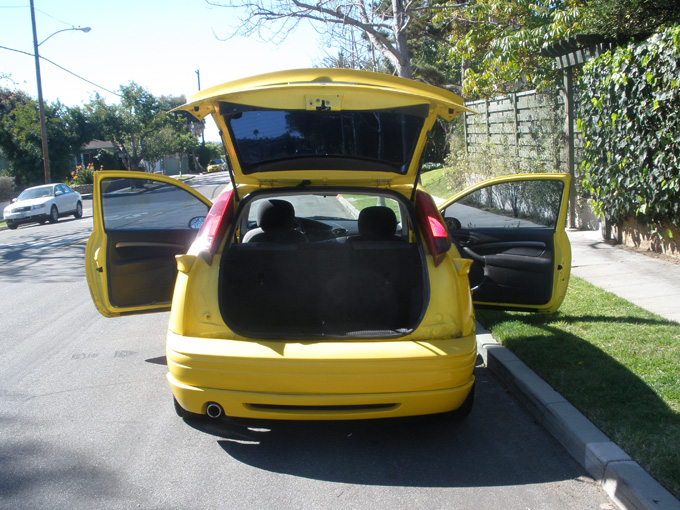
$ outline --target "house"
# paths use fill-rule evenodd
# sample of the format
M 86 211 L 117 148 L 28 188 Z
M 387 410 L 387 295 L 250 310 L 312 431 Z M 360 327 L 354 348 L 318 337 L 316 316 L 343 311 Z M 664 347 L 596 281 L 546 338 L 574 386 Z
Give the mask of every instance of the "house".
M 98 140 L 93 140 L 82 147 L 78 155 L 74 160 L 74 166 L 79 166 L 86 167 L 92 163 L 97 170 L 97 163 L 95 159 L 100 150 L 105 150 L 112 154 L 116 155 L 120 162 L 119 168 L 124 168 L 123 160 L 124 155 L 119 152 L 118 146 L 114 142 Z M 175 175 L 188 172 L 189 166 L 189 161 L 186 154 L 173 154 L 154 164 L 152 169 L 150 169 L 151 165 L 146 161 L 142 161 L 139 169 L 142 171 L 149 171 L 155 173 L 160 173 L 166 175 Z

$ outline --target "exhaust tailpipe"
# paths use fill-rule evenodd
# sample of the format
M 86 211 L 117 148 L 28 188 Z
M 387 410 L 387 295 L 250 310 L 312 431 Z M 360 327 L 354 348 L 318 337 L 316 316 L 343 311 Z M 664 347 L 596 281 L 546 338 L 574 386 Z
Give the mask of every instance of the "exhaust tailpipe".
M 216 419 L 222 416 L 223 410 L 220 404 L 213 402 L 209 402 L 206 407 L 206 415 L 213 419 Z

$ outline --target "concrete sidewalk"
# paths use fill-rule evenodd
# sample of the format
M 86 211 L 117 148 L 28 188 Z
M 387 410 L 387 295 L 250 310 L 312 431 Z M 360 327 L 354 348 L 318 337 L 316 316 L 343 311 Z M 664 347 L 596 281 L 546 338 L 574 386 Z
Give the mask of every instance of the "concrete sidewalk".
M 631 251 L 619 246 L 612 246 L 604 241 L 599 231 L 567 231 L 572 247 L 572 274 L 643 308 L 675 322 L 680 322 L 680 264 L 676 264 Z
M 640 510 L 680 510 L 680 502 L 675 498 L 583 415 L 506 348 L 496 342 L 487 330 L 480 329 L 477 333 L 478 351 L 489 369 L 503 381 L 534 416 L 604 489 L 620 508 Z M 680 265 L 653 258 L 606 243 L 598 231 L 568 231 L 572 248 L 572 274 L 670 320 L 680 322 Z

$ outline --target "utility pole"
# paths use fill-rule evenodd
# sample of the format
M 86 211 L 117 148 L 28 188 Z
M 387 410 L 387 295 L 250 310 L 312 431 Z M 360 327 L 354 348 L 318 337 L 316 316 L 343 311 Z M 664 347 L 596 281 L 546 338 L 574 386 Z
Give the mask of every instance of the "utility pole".
M 48 149 L 47 131 L 41 82 L 40 63 L 40 59 L 39 55 L 34 6 L 34 1 L 30 0 L 30 5 L 32 24 L 35 62 L 39 107 L 39 113 L 41 132 L 42 151 L 44 170 L 44 177 L 45 183 L 51 183 L 50 165 Z
M 200 70 L 196 70 L 195 72 L 197 76 L 198 86 L 198 91 L 202 90 L 201 89 L 200 78 Z M 205 145 L 204 131 L 203 129 L 201 133 L 202 139 L 202 145 Z

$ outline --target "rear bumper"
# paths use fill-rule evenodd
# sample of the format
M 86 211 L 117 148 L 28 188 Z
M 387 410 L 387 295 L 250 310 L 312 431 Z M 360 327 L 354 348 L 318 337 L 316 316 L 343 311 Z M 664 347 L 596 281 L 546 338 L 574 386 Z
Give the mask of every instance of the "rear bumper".
M 249 342 L 179 337 L 169 332 L 167 351 L 169 372 L 167 378 L 176 400 L 186 411 L 205 415 L 207 402 L 219 403 L 227 416 L 246 418 L 290 420 L 317 420 L 368 419 L 436 414 L 457 409 L 464 402 L 474 383 L 473 373 L 476 360 L 476 341 L 474 336 L 430 342 L 416 342 L 405 340 L 398 342 L 341 342 L 309 345 L 279 342 L 277 352 L 264 342 Z
M 205 414 L 208 402 L 220 404 L 227 416 L 243 418 L 283 420 L 348 420 L 390 418 L 435 414 L 454 410 L 461 406 L 469 393 L 474 382 L 474 375 L 464 386 L 443 390 L 402 393 L 330 395 L 301 395 L 269 394 L 200 388 L 182 385 L 169 372 L 167 378 L 174 396 L 183 408 L 196 414 Z

